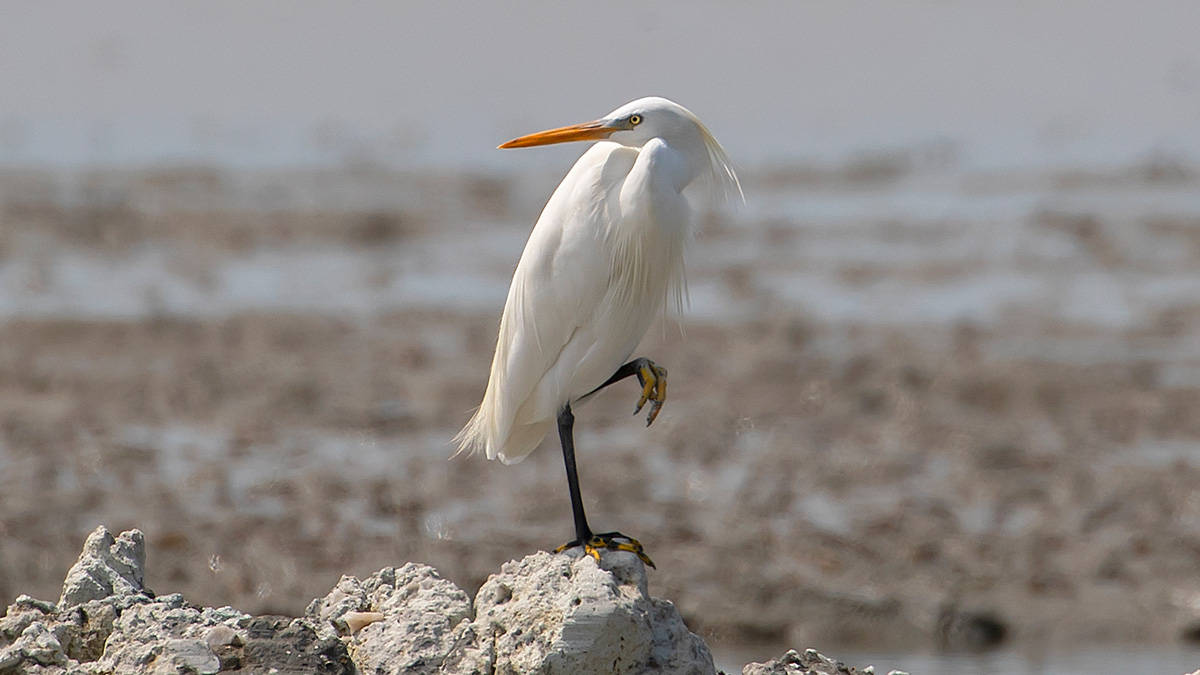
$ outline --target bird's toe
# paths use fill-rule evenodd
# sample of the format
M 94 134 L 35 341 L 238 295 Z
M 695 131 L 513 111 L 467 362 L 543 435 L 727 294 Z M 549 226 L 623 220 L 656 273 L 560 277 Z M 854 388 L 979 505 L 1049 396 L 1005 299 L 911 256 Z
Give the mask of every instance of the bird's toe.
M 594 534 L 586 540 L 575 539 L 556 548 L 554 553 L 561 553 L 572 548 L 581 547 L 585 554 L 600 562 L 601 551 L 606 550 L 624 551 L 634 553 L 646 565 L 652 568 L 657 568 L 653 562 L 645 552 L 641 543 L 636 539 L 618 532 L 608 532 L 610 533 Z

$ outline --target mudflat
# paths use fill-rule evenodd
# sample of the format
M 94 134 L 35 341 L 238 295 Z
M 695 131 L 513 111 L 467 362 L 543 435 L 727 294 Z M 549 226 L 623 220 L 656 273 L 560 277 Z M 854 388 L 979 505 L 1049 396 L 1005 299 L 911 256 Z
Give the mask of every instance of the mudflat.
M 1200 178 L 1188 167 L 1154 162 L 1105 173 L 1061 172 L 950 176 L 884 158 L 835 170 L 800 168 L 749 174 L 745 210 L 710 216 L 691 253 L 691 309 L 653 330 L 639 351 L 671 369 L 670 399 L 650 430 L 633 416 L 634 386 L 614 388 L 576 413 L 580 475 L 593 522 L 639 537 L 659 566 L 649 577 L 655 595 L 673 599 L 691 628 L 712 643 L 974 645 L 996 634 L 1026 644 L 1170 643 L 1200 635 L 1196 576 L 1200 547 L 1200 199 Z M 0 602 L 22 593 L 53 598 L 85 535 L 99 524 L 147 533 L 149 586 L 207 605 L 295 615 L 343 574 L 366 575 L 386 565 L 424 561 L 472 594 L 500 563 L 560 544 L 572 531 L 561 458 L 552 439 L 522 464 L 509 467 L 451 455 L 450 439 L 482 394 L 507 281 L 539 204 L 542 181 L 508 176 L 423 176 L 364 169 L 335 172 L 237 172 L 186 168 L 61 174 L 13 170 L 0 175 Z

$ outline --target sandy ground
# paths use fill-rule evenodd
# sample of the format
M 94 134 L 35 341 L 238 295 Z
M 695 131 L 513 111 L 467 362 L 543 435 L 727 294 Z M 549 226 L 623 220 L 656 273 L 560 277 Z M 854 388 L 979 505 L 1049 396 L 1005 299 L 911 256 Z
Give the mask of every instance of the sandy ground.
M 634 385 L 616 388 L 577 413 L 581 479 L 593 525 L 638 535 L 659 566 L 651 576 L 654 595 L 674 599 L 691 626 L 715 644 L 973 646 L 1003 638 L 1017 645 L 1163 644 L 1200 639 L 1200 245 L 1199 180 L 1183 166 L 1150 164 L 1119 172 L 912 177 L 906 164 L 880 161 L 833 170 L 790 169 L 747 176 L 751 203 L 735 220 L 713 218 L 693 255 L 693 308 L 682 322 L 651 331 L 641 351 L 671 369 L 671 397 L 653 428 L 631 417 Z M 296 614 L 344 573 L 360 575 L 406 560 L 427 562 L 470 591 L 503 562 L 569 539 L 571 522 L 560 456 L 553 442 L 512 468 L 450 455 L 449 440 L 482 393 L 506 281 L 547 180 L 475 176 L 430 178 L 377 173 L 233 175 L 203 169 L 71 176 L 12 171 L 0 177 L 4 224 L 0 236 L 0 601 L 25 593 L 52 599 L 85 534 L 99 523 L 147 532 L 149 587 L 207 605 Z

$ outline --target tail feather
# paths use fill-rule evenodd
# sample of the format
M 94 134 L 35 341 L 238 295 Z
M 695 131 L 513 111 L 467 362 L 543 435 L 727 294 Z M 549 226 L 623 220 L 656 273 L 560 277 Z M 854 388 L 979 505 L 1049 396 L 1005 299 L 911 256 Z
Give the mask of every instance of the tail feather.
M 505 464 L 514 464 L 521 461 L 536 448 L 554 423 L 550 421 L 519 425 L 511 429 L 507 437 L 503 439 L 490 438 L 486 418 L 481 407 L 455 436 L 452 442 L 458 448 L 450 457 L 484 455 L 490 460 L 498 459 Z
M 453 438 L 452 443 L 458 447 L 450 458 L 454 458 L 464 454 L 469 457 L 486 452 L 487 448 L 487 438 L 483 428 L 482 407 L 475 410 L 471 418 Z

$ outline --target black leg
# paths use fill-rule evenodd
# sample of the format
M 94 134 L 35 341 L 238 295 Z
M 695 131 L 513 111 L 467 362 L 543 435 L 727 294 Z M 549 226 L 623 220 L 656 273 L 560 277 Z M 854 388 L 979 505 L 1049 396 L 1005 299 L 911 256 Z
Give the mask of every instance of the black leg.
M 647 427 L 657 418 L 666 397 L 667 370 L 654 364 L 652 360 L 642 357 L 638 357 L 620 367 L 610 378 L 587 394 L 583 398 L 590 397 L 606 387 L 628 377 L 636 375 L 642 387 L 642 394 L 635 407 L 634 414 L 638 413 L 648 401 L 652 404 L 646 419 Z
M 600 561 L 599 549 L 621 550 L 634 553 L 647 565 L 654 568 L 654 563 L 645 553 L 641 544 L 635 539 L 617 532 L 611 532 L 597 535 L 592 532 L 587 522 L 582 500 L 577 471 L 574 448 L 573 435 L 574 416 L 568 403 L 560 413 L 557 419 L 569 489 L 576 534 L 576 539 L 555 549 L 556 553 L 577 546 L 583 546 L 585 553 Z
M 641 368 L 645 367 L 651 364 L 650 360 L 643 357 L 639 357 L 623 365 L 606 381 L 587 394 L 585 396 L 590 396 L 611 385 L 621 380 L 634 375 L 641 377 L 640 372 Z
M 569 489 L 577 541 L 581 543 L 589 541 L 592 537 L 592 533 L 586 519 L 579 484 L 574 450 L 573 433 L 574 416 L 568 403 L 557 418 L 558 427 Z

